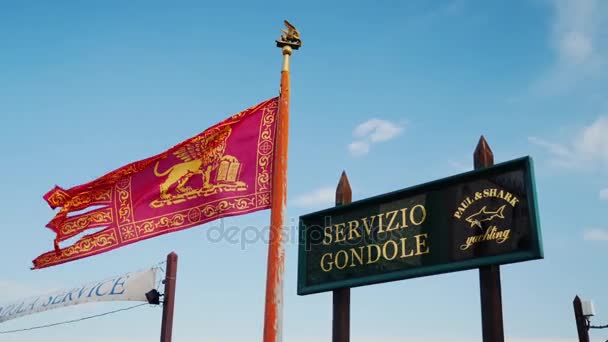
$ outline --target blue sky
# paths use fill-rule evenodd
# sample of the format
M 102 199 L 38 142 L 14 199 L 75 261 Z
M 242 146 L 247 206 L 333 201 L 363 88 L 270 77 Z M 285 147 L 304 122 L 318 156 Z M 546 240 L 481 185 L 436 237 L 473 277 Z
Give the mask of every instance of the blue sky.
M 268 2 L 263 5 L 242 1 L 218 3 L 187 1 L 110 1 L 0 2 L 0 185 L 5 196 L 0 196 L 3 270 L 0 280 L 1 301 L 91 281 L 156 264 L 172 250 L 180 255 L 174 341 L 252 341 L 261 340 L 267 247 L 261 236 L 218 240 L 210 232 L 237 226 L 240 232 L 262 231 L 269 221 L 269 211 L 231 218 L 148 240 L 94 257 L 38 271 L 30 271 L 31 259 L 52 248 L 53 235 L 44 226 L 54 215 L 41 196 L 56 184 L 66 187 L 84 183 L 122 165 L 156 154 L 241 110 L 278 94 L 281 52 L 273 45 L 285 18 L 299 27 L 305 45 L 293 56 L 288 198 L 288 217 L 293 237 L 286 246 L 284 341 L 329 341 L 331 337 L 331 294 L 296 296 L 297 243 L 294 226 L 300 215 L 333 205 L 333 193 L 342 169 L 347 171 L 356 200 L 472 169 L 472 152 L 481 134 L 485 134 L 498 162 L 526 155 L 534 157 L 545 260 L 502 266 L 503 305 L 506 336 L 510 342 L 576 341 L 571 301 L 576 294 L 596 302 L 597 324 L 608 323 L 605 262 L 608 255 L 608 63 L 608 3 L 601 0 L 530 0 L 513 2 L 431 1 Z M 478 272 L 474 270 L 352 289 L 352 341 L 481 341 Z M 2 341 L 150 341 L 158 336 L 161 308 L 144 308 L 65 326 L 3 336 Z M 1 324 L 0 330 L 17 329 L 99 313 L 129 305 L 129 303 L 84 305 L 26 317 Z M 604 341 L 608 334 L 592 331 L 594 341 Z

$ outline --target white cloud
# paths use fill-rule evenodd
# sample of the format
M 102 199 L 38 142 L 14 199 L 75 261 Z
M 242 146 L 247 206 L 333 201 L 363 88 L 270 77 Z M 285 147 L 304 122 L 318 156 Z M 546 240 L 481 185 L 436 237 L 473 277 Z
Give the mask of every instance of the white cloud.
M 352 155 L 359 156 L 369 153 L 370 149 L 373 144 L 390 140 L 401 134 L 403 130 L 403 126 L 389 121 L 375 118 L 373 118 L 358 125 L 353 132 L 353 136 L 357 139 L 348 145 L 348 148 Z
M 600 190 L 600 191 L 599 195 L 600 199 L 604 200 L 608 200 L 608 188 L 607 188 Z
M 555 20 L 553 24 L 553 33 L 552 37 L 553 43 L 557 50 L 560 62 L 564 64 L 579 65 L 589 61 L 594 52 L 594 45 L 598 43 L 598 35 L 602 18 L 601 11 L 600 0 L 553 0 L 555 15 Z
M 581 135 L 580 139 L 576 141 L 575 149 L 590 159 L 600 159 L 607 163 L 608 163 L 608 117 L 599 117 L 592 125 L 585 128 Z
M 351 154 L 355 156 L 359 156 L 364 155 L 368 153 L 370 149 L 370 145 L 368 142 L 362 141 L 355 141 L 351 143 L 350 143 L 348 147 Z
M 594 78 L 601 75 L 606 66 L 606 57 L 608 57 L 608 45 L 603 37 L 606 33 L 608 10 L 605 1 L 599 0 L 551 0 L 554 13 L 554 19 L 552 25 L 551 44 L 555 49 L 557 56 L 555 63 L 546 74 L 531 87 L 533 91 L 543 93 L 554 93 L 563 91 L 581 81 Z
M 593 49 L 590 37 L 580 32 L 568 32 L 561 38 L 560 45 L 560 52 L 563 58 L 567 60 L 570 63 L 578 65 L 584 63 L 590 56 Z
M 552 143 L 542 139 L 535 137 L 529 137 L 529 141 L 534 144 L 538 145 L 547 149 L 549 153 L 553 154 L 554 156 L 566 159 L 569 159 L 573 157 L 573 153 L 568 147 L 556 143 Z
M 396 124 L 389 121 L 373 118 L 357 126 L 354 131 L 354 135 L 359 138 L 369 137 L 371 142 L 379 142 L 389 140 L 395 137 L 402 131 L 402 127 Z
M 548 153 L 552 155 L 553 159 L 552 158 L 551 163 L 557 166 L 569 168 L 577 168 L 583 166 L 576 162 L 576 157 L 573 151 L 571 151 L 569 147 L 556 143 L 550 142 L 540 138 L 534 137 L 529 137 L 528 139 L 530 143 L 537 145 L 546 149 Z
M 591 229 L 584 232 L 584 239 L 590 241 L 608 241 L 608 230 L 602 229 Z
M 548 153 L 552 155 L 554 164 L 558 166 L 573 168 L 592 168 L 596 166 L 604 167 L 608 168 L 608 117 L 599 117 L 596 121 L 582 129 L 571 142 L 564 144 L 552 142 L 536 137 L 529 137 L 530 142 L 546 149 Z
M 300 207 L 308 207 L 320 205 L 332 205 L 335 200 L 335 193 L 336 189 L 331 187 L 323 187 L 297 197 L 293 200 L 293 204 Z

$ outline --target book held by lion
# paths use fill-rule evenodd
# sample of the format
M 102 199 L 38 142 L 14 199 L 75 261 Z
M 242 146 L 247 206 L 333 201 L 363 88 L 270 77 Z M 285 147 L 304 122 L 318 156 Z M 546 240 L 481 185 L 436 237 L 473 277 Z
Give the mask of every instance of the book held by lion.
M 65 189 L 57 186 L 43 196 L 52 209 L 60 208 L 56 215 L 47 225 L 55 234 L 54 249 L 39 256 L 33 261 L 34 269 L 47 267 L 91 256 L 156 236 L 193 227 L 219 218 L 243 214 L 270 208 L 273 159 L 278 101 L 278 97 L 265 101 L 232 116 L 166 151 L 146 159 L 130 163 L 88 183 Z M 60 247 L 61 242 L 79 235 L 84 235 L 71 246 Z M 96 208 L 83 213 L 73 214 L 93 206 Z M 86 235 L 87 229 L 102 229 Z

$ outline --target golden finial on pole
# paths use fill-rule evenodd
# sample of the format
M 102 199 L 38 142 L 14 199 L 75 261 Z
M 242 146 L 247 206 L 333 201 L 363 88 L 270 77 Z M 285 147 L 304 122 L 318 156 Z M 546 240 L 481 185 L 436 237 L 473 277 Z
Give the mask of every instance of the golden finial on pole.
M 280 38 L 280 39 L 276 41 L 278 47 L 282 48 L 286 46 L 290 47 L 294 50 L 300 49 L 302 42 L 300 38 L 300 34 L 296 27 L 294 26 L 286 20 L 283 21 L 286 26 L 288 30 L 282 29 L 281 30 L 283 33 Z
M 289 57 L 292 53 L 293 50 L 298 50 L 302 45 L 302 41 L 300 37 L 300 34 L 296 27 L 294 26 L 286 20 L 283 21 L 288 30 L 282 29 L 281 30 L 283 33 L 278 41 L 276 39 L 276 46 L 282 48 L 282 53 L 284 57 L 283 62 L 283 66 L 282 71 L 289 71 Z

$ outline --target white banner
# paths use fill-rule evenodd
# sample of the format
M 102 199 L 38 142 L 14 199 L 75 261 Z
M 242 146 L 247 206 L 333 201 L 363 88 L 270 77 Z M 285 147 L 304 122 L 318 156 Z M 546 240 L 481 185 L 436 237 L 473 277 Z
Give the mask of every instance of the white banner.
M 28 298 L 3 305 L 0 304 L 0 322 L 2 322 L 19 317 L 63 307 L 93 302 L 110 301 L 147 301 L 145 293 L 155 288 L 156 284 L 156 267 L 145 271 L 128 273 L 103 280 L 89 283 L 79 287 L 70 289 L 54 291 L 54 292 Z

